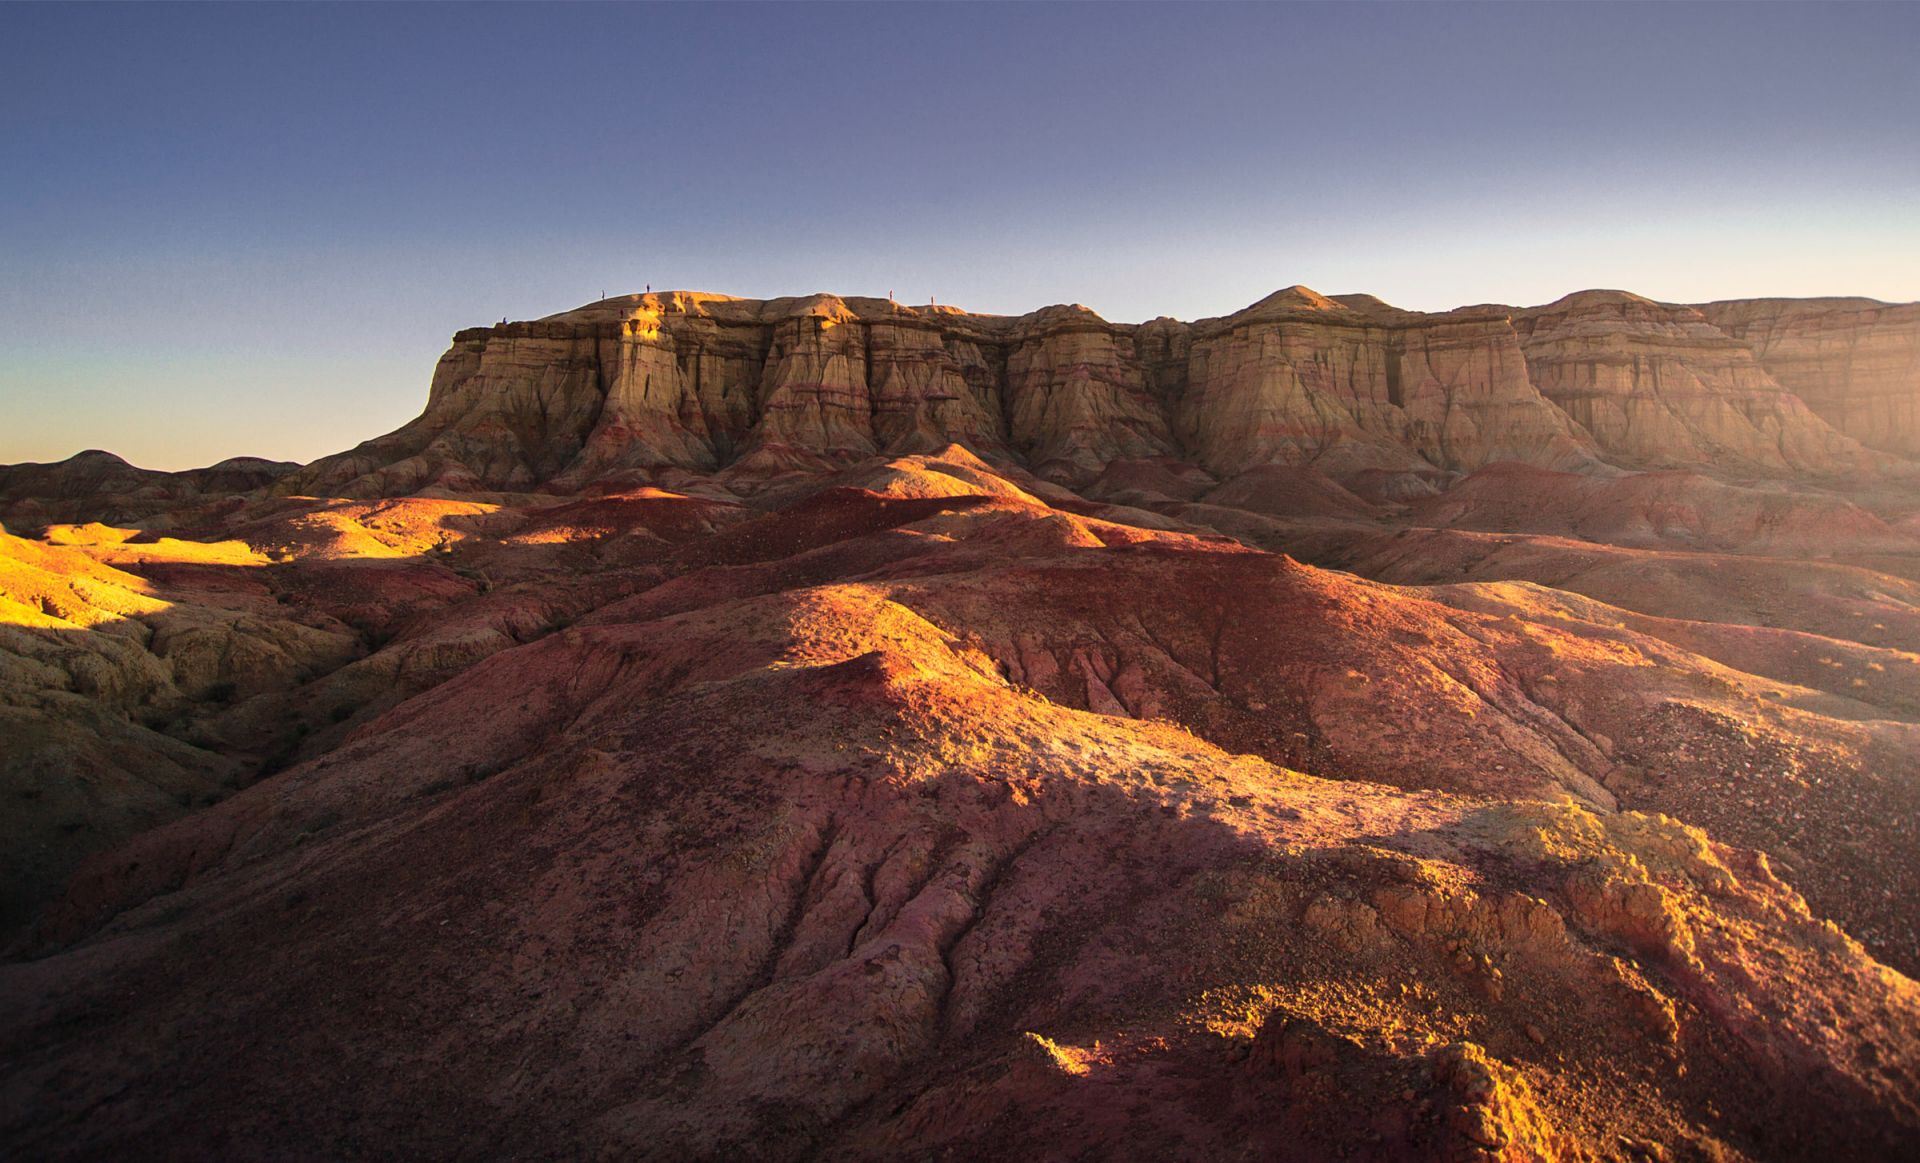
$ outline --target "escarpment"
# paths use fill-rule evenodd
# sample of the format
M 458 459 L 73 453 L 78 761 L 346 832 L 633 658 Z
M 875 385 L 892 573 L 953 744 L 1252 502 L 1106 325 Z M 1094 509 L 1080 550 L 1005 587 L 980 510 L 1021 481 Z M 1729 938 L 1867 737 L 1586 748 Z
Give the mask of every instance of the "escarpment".
M 1225 318 L 1115 325 L 1082 306 L 1053 306 L 1017 318 L 824 294 L 759 301 L 688 292 L 619 296 L 547 318 L 460 331 L 438 367 L 426 412 L 409 425 L 280 480 L 276 492 L 381 496 L 420 491 L 565 491 L 618 473 L 823 471 L 875 455 L 925 454 L 959 443 L 988 461 L 1078 488 L 1119 461 L 1181 459 L 1225 479 L 1266 465 L 1310 466 L 1342 483 L 1387 473 L 1400 496 L 1499 461 L 1573 470 L 1707 466 L 1743 473 L 1832 475 L 1872 470 L 1920 448 L 1920 309 L 1822 301 L 1671 306 L 1619 292 L 1583 292 L 1542 308 L 1472 307 L 1436 314 L 1400 310 L 1367 295 L 1331 298 L 1294 286 Z
M 1625 292 L 1591 291 L 1569 296 L 1548 306 L 1515 313 L 1514 319 L 1534 384 L 1593 436 L 1606 454 L 1638 467 L 1707 464 L 1767 471 L 1833 472 L 1863 465 L 1872 459 L 1856 440 L 1835 429 L 1774 378 L 1746 346 L 1715 327 L 1697 308 L 1660 304 Z
M 1590 442 L 1528 383 L 1525 361 L 1504 312 L 1471 308 L 1436 316 L 1400 311 L 1363 296 L 1337 301 L 1294 286 L 1228 318 L 1197 324 L 1179 410 L 1181 430 L 1203 466 L 1228 476 L 1264 464 L 1317 464 L 1336 477 L 1352 470 L 1470 469 L 1509 458 L 1567 468 L 1592 462 Z
M 1748 347 L 1772 376 L 1832 426 L 1868 447 L 1912 458 L 1920 452 L 1920 304 L 1887 304 L 1860 298 L 1736 300 L 1705 304 L 1699 310 L 1712 324 Z

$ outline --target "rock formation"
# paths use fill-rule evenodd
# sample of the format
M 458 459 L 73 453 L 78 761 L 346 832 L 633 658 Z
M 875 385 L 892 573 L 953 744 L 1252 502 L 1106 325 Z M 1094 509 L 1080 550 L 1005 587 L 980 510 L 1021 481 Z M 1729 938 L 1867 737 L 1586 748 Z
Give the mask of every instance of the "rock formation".
M 1859 298 L 1767 299 L 1716 302 L 1699 307 L 1708 322 L 1749 347 L 1766 371 L 1836 429 L 1869 447 L 1909 457 L 1920 456 L 1920 395 L 1914 388 L 1920 380 L 1920 304 L 1892 305 Z
M 1336 478 L 1361 470 L 1468 470 L 1509 458 L 1563 468 L 1592 463 L 1590 444 L 1528 381 L 1527 368 L 1505 312 L 1471 309 L 1436 316 L 1399 311 L 1364 296 L 1335 301 L 1295 286 L 1225 319 L 1196 323 L 1178 408 L 1181 432 L 1196 461 L 1218 475 L 1231 475 L 1265 464 L 1315 464 Z
M 616 473 L 821 471 L 868 456 L 928 453 L 957 442 L 988 460 L 1073 486 L 1088 485 L 1114 461 L 1181 458 L 1223 479 L 1265 465 L 1310 465 L 1342 484 L 1390 497 L 1424 494 L 1452 476 L 1504 460 L 1570 470 L 1696 466 L 1747 474 L 1847 474 L 1888 468 L 1870 449 L 1912 454 L 1920 386 L 1920 316 L 1914 309 L 1763 301 L 1680 308 L 1616 292 L 1584 292 L 1543 308 L 1474 307 L 1436 315 L 1398 310 L 1367 296 L 1326 297 L 1294 286 L 1224 319 L 1111 324 L 1082 307 L 1052 307 L 1016 318 L 827 295 L 758 301 L 682 292 L 617 297 L 537 321 L 462 331 L 436 371 L 426 412 L 401 430 L 310 466 L 280 482 L 280 492 L 381 497 L 421 491 L 566 491 Z
M 1837 431 L 1773 379 L 1746 346 L 1714 327 L 1698 309 L 1665 305 L 1622 292 L 1589 291 L 1514 315 L 1532 382 L 1595 439 L 1608 456 L 1634 466 L 1712 465 L 1727 471 L 1841 472 L 1871 464 L 1871 457 L 1855 440 Z

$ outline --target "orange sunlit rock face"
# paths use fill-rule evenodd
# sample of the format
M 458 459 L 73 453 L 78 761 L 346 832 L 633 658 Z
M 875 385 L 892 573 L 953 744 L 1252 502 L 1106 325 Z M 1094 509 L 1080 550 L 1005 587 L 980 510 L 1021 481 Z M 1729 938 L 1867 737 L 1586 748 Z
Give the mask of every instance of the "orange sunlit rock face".
M 1115 325 L 1066 305 L 1012 319 L 830 295 L 762 302 L 680 292 L 618 297 L 547 319 L 459 333 L 414 424 L 307 467 L 238 460 L 194 473 L 146 473 L 104 453 L 0 470 L 0 927 L 0 1142 L 19 1158 L 465 1156 L 549 1158 L 1902 1159 L 1920 1145 L 1920 477 L 1899 418 L 1920 390 L 1894 368 L 1919 322 L 1847 301 L 1670 306 L 1610 291 L 1428 316 L 1293 287 L 1223 320 Z M 1833 372 L 1832 335 L 1862 328 L 1854 364 Z

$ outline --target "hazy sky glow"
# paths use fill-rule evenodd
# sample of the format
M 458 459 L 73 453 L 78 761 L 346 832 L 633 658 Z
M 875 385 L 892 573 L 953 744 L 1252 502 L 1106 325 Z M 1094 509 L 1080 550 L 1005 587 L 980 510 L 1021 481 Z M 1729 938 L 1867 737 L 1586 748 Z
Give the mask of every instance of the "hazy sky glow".
M 53 459 L 101 446 L 149 467 L 183 468 L 242 453 L 305 461 L 395 427 L 419 412 L 434 361 L 458 327 L 548 314 L 645 284 L 761 297 L 832 289 L 1011 313 L 1076 300 L 1115 320 L 1224 314 L 1292 282 L 1429 310 L 1476 302 L 1538 303 L 1587 286 L 1623 287 L 1666 300 L 1837 293 L 1920 300 L 1920 5 L 1213 5 L 214 6 L 0 5 L 0 462 Z

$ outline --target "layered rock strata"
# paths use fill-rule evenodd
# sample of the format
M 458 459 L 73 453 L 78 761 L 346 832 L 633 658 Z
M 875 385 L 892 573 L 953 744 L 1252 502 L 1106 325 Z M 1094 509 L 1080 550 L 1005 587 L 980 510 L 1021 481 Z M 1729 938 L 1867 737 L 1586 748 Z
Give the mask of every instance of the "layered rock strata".
M 828 295 L 758 301 L 682 292 L 616 297 L 544 319 L 461 331 L 436 371 L 426 412 L 403 429 L 312 465 L 275 486 L 283 493 L 393 495 L 435 488 L 457 491 L 567 490 L 623 472 L 722 471 L 758 475 L 827 469 L 870 456 L 924 454 L 958 442 L 989 461 L 1081 487 L 1118 461 L 1183 460 L 1224 479 L 1264 465 L 1311 465 L 1336 480 L 1386 497 L 1418 494 L 1432 481 L 1506 460 L 1559 469 L 1705 466 L 1756 474 L 1848 474 L 1888 467 L 1876 449 L 1911 453 L 1919 388 L 1920 308 L 1790 310 L 1767 303 L 1675 307 L 1619 292 L 1583 292 L 1542 308 L 1472 307 L 1435 315 L 1399 310 L 1366 295 L 1333 299 L 1293 286 L 1226 318 L 1114 325 L 1081 306 L 1056 306 L 1015 318 Z M 1834 335 L 1858 331 L 1866 350 L 1846 353 Z
M 1437 316 L 1400 311 L 1365 296 L 1333 300 L 1294 286 L 1226 319 L 1196 323 L 1178 410 L 1181 432 L 1197 460 L 1210 470 L 1228 476 L 1260 465 L 1320 463 L 1336 475 L 1350 470 L 1471 469 L 1497 460 L 1518 460 L 1572 468 L 1592 463 L 1591 450 L 1583 435 L 1528 382 L 1526 362 L 1504 311 L 1470 308 Z
M 1920 304 L 1891 305 L 1864 298 L 1768 299 L 1714 302 L 1699 308 L 1709 322 L 1748 347 L 1772 376 L 1838 430 L 1869 447 L 1909 457 L 1920 456 Z
M 1696 308 L 1661 304 L 1621 291 L 1591 291 L 1570 295 L 1549 306 L 1516 312 L 1512 317 L 1534 385 L 1590 434 L 1608 456 L 1632 465 L 1669 467 L 1692 464 L 1777 471 L 1833 472 L 1868 466 L 1873 459 L 1859 443 L 1831 426 L 1773 378 L 1747 347 L 1718 329 Z

